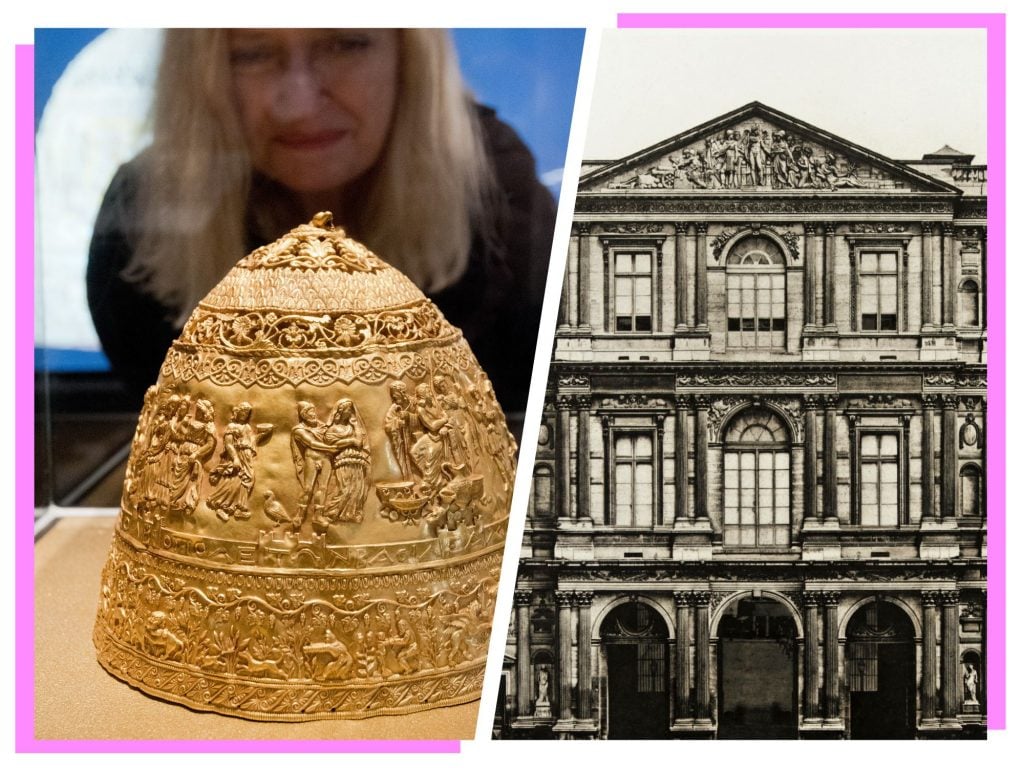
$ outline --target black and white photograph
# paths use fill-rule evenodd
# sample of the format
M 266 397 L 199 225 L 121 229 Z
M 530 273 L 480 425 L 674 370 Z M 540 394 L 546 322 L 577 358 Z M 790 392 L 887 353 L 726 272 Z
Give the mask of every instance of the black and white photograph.
M 983 30 L 700 30 L 603 32 L 574 212 L 493 732 L 500 739 L 974 739 L 986 737 L 986 103 L 985 38 Z

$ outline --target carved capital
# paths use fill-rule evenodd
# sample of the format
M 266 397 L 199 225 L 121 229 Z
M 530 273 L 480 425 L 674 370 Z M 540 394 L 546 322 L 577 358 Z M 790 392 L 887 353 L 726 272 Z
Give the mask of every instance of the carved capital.
M 711 604 L 711 591 L 696 591 L 691 593 L 692 604 L 698 608 L 706 608 Z
M 951 237 L 954 232 L 954 226 L 952 222 L 942 222 L 941 226 L 942 230 L 943 237 Z
M 805 409 L 810 410 L 816 410 L 821 409 L 823 402 L 823 397 L 819 394 L 806 394 L 802 397 Z
M 933 607 L 937 605 L 940 599 L 940 593 L 936 591 L 925 591 L 921 593 L 922 604 L 926 607 Z
M 531 605 L 532 593 L 530 590 L 516 590 L 514 594 L 514 603 L 516 607 L 523 607 Z
M 585 236 L 590 234 L 591 230 L 591 222 L 577 222 L 575 225 L 576 230 L 578 235 Z
M 697 222 L 695 224 L 696 231 L 698 235 L 706 235 L 708 228 L 708 223 L 703 221 Z
M 955 605 L 959 604 L 960 594 L 959 590 L 945 590 L 941 592 L 941 600 L 944 605 Z
M 826 591 L 821 593 L 822 604 L 826 607 L 834 607 L 838 605 L 841 593 L 837 591 Z
M 587 591 L 582 591 L 580 592 L 574 592 L 573 595 L 574 604 L 579 607 L 588 607 L 592 604 L 594 593 Z
M 821 601 L 820 593 L 814 592 L 806 592 L 801 594 L 801 602 L 805 608 L 816 608 L 820 605 Z
M 825 409 L 828 410 L 833 411 L 837 409 L 839 404 L 839 397 L 834 395 L 827 395 L 823 397 Z
M 675 396 L 675 403 L 678 409 L 688 409 L 692 404 L 692 396 L 688 394 L 681 394 L 677 393 Z
M 690 593 L 681 591 L 674 591 L 673 596 L 674 602 L 677 608 L 688 607 L 691 603 Z
M 807 222 L 803 224 L 804 234 L 808 236 L 813 236 L 817 234 L 817 223 L 813 222 Z
M 925 410 L 933 410 L 939 407 L 941 401 L 939 396 L 935 394 L 925 394 L 922 398 L 923 406 Z
M 698 395 L 693 398 L 694 406 L 699 410 L 707 411 L 711 403 L 711 399 L 705 395 Z
M 689 228 L 689 222 L 673 222 L 674 227 L 676 235 L 685 235 Z
M 945 394 L 941 395 L 942 410 L 957 410 L 958 399 L 956 395 L 952 394 Z
M 557 591 L 555 594 L 555 602 L 559 609 L 572 607 L 574 600 L 574 593 L 567 591 Z
M 575 402 L 575 395 L 558 394 L 555 401 L 556 410 L 563 411 L 572 410 Z
M 823 225 L 826 236 L 834 236 L 835 232 L 835 224 L 832 222 L 825 222 Z
M 923 237 L 932 235 L 934 231 L 934 222 L 921 222 L 921 233 Z

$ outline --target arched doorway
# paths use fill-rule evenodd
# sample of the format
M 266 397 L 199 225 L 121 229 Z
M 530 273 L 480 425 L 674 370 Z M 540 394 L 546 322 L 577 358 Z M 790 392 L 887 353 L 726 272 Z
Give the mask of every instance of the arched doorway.
M 846 656 L 846 675 L 850 698 L 850 736 L 855 739 L 904 739 L 913 737 L 915 724 L 915 653 L 913 624 L 901 609 L 888 602 L 877 600 L 860 608 L 851 619 L 847 631 Z
M 667 627 L 656 611 L 644 602 L 629 602 L 614 608 L 601 624 L 600 636 L 607 667 L 608 739 L 650 739 L 667 737 L 669 723 Z
M 722 739 L 788 739 L 797 737 L 797 671 L 796 626 L 789 608 L 780 602 L 766 597 L 749 597 L 731 604 L 719 622 L 719 715 L 718 736 Z

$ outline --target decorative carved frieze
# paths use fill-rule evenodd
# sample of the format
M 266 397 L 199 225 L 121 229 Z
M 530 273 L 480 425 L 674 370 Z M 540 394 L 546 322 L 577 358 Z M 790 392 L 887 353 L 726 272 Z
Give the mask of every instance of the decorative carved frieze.
M 636 200 L 623 194 L 582 194 L 577 197 L 576 213 L 656 214 L 675 215 L 765 215 L 792 214 L 832 214 L 842 216 L 855 216 L 859 214 L 938 214 L 953 215 L 953 206 L 951 202 L 921 200 L 895 200 L 879 199 L 863 200 L 778 197 L 774 199 L 720 199 L 644 197 Z M 983 206 L 980 218 L 985 215 Z
M 924 381 L 926 386 L 937 387 L 951 387 L 956 385 L 956 376 L 951 373 L 941 373 L 943 374 L 926 375 Z
M 590 380 L 588 376 L 579 374 L 569 374 L 567 375 L 559 376 L 558 381 L 559 387 L 590 387 Z
M 629 393 L 616 396 L 605 397 L 597 399 L 597 409 L 627 409 L 631 410 L 656 408 L 657 409 L 665 409 L 671 406 L 666 399 L 642 393 Z
M 850 232 L 857 234 L 899 234 L 908 232 L 908 228 L 905 224 L 893 223 L 855 223 L 850 226 Z
M 899 397 L 892 394 L 872 394 L 864 397 L 852 398 L 847 403 L 848 408 L 853 409 L 890 409 L 894 410 L 914 408 L 916 404 L 913 400 L 903 397 Z
M 835 374 L 820 373 L 794 374 L 750 371 L 738 373 L 681 375 L 675 379 L 678 387 L 748 387 L 755 388 L 784 387 L 820 387 L 837 385 Z
M 607 223 L 602 225 L 603 232 L 611 234 L 648 234 L 655 233 L 662 234 L 664 225 L 660 223 L 638 222 L 629 222 L 627 223 Z

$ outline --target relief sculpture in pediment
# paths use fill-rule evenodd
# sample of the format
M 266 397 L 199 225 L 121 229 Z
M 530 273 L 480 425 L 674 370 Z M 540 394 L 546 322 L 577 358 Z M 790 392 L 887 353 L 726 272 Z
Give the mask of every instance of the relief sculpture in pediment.
M 896 186 L 892 178 L 880 169 L 857 163 L 839 148 L 828 147 L 792 132 L 751 119 L 683 147 L 653 162 L 649 161 L 611 179 L 607 185 L 611 189 L 750 190 L 793 190 L 890 189 Z

